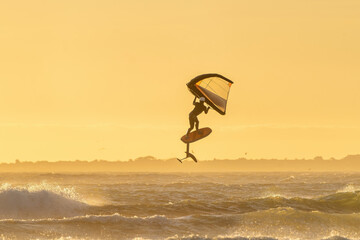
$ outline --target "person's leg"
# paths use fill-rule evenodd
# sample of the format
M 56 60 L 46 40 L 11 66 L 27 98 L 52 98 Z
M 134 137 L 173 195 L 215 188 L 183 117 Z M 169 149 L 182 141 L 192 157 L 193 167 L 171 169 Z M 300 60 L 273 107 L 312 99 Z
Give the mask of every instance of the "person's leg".
M 197 132 L 199 129 L 199 121 L 197 117 L 195 119 L 195 124 Z
M 195 124 L 194 118 L 190 117 L 189 118 L 190 128 L 188 130 L 186 134 L 187 136 L 189 134 L 194 127 L 194 122 Z

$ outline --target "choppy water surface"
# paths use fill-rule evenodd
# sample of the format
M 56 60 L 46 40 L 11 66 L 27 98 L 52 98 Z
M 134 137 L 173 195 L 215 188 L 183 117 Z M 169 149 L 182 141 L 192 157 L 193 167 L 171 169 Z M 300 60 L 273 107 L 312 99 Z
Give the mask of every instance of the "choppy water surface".
M 131 173 L 112 174 L 0 174 L 0 239 L 360 239 L 360 173 L 224 173 L 186 174 L 182 173 L 168 174 Z

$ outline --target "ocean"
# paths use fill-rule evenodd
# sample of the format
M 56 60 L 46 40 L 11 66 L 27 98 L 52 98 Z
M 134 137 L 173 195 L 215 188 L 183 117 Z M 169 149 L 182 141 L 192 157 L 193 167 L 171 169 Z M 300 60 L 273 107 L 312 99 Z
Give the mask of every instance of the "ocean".
M 360 173 L 277 173 L 117 173 L 83 173 L 79 174 L 37 173 L 0 173 L 0 239 L 157 239 L 309 239 L 360 239 Z

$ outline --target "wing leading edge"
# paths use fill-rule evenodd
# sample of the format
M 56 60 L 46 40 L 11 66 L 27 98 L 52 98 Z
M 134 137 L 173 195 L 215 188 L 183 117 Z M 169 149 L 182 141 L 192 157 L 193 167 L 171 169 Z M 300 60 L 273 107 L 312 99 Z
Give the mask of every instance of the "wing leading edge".
M 206 74 L 200 75 L 196 77 L 186 84 L 188 88 L 196 97 L 205 97 L 205 102 L 209 105 L 220 114 L 225 115 L 226 109 L 230 88 L 233 82 L 225 77 L 219 74 L 211 73 L 213 74 Z

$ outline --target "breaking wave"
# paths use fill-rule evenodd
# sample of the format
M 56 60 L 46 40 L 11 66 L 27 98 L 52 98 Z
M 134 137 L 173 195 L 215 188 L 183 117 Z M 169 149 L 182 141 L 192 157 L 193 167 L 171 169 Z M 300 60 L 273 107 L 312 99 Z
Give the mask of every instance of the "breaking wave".
M 61 219 L 44 219 L 22 220 L 18 219 L 6 220 L 0 220 L 0 226 L 10 224 L 14 225 L 53 226 L 76 226 L 96 235 L 97 229 L 112 228 L 122 229 L 122 233 L 125 239 L 130 239 L 134 236 L 142 236 L 146 239 L 239 239 L 291 239 L 295 238 L 302 239 L 357 239 L 360 237 L 358 230 L 360 227 L 360 214 L 332 214 L 317 212 L 306 212 L 297 210 L 290 208 L 278 208 L 274 209 L 243 214 L 207 215 L 190 215 L 181 217 L 171 218 L 162 215 L 158 215 L 143 217 L 127 217 L 117 213 L 110 215 L 92 215 L 69 217 Z M 198 229 L 196 234 L 192 229 Z M 224 232 L 220 236 L 219 232 Z M 116 235 L 108 237 L 116 237 Z
M 187 215 L 200 214 L 240 214 L 278 208 L 284 208 L 288 207 L 298 210 L 310 212 L 315 211 L 329 213 L 340 213 L 345 214 L 356 213 L 360 213 L 360 192 L 341 192 L 315 198 L 302 198 L 300 197 L 288 198 L 280 196 L 274 196 L 262 198 L 246 199 L 224 199 L 223 201 L 187 200 L 180 200 L 176 202 L 160 203 L 152 201 L 135 204 L 131 204 L 95 206 L 89 207 L 88 213 L 91 214 L 103 213 L 110 214 L 117 212 L 127 216 L 135 215 L 139 216 L 162 215 L 172 217 Z
M 9 184 L 3 184 L 0 188 L 0 218 L 3 219 L 51 218 L 58 217 L 76 216 L 89 205 L 80 201 L 73 188 L 62 188 L 58 186 L 52 186 L 45 183 L 37 185 L 29 185 L 25 187 L 14 187 Z
M 82 200 L 73 188 L 66 188 L 43 183 L 36 185 L 30 185 L 23 187 L 15 187 L 8 184 L 4 184 L 0 186 L 0 219 L 37 219 L 46 218 L 83 217 L 86 215 L 111 215 L 115 213 L 119 213 L 125 216 L 138 216 L 143 217 L 156 215 L 160 216 L 175 217 L 187 215 L 206 214 L 241 214 L 280 208 L 290 208 L 302 211 L 312 212 L 315 211 L 327 213 L 339 213 L 343 214 L 356 213 L 360 213 L 360 192 L 354 186 L 348 186 L 341 191 L 329 195 L 313 198 L 309 198 L 295 197 L 291 198 L 283 196 L 270 196 L 261 198 L 243 199 L 233 199 L 213 200 L 209 199 L 181 200 L 167 203 L 154 201 L 144 202 L 133 204 L 114 204 L 98 206 L 89 205 Z
M 177 181 L 173 181 L 174 175 L 141 175 L 137 176 L 129 175 L 104 175 L 63 175 L 59 176 L 45 175 L 30 175 L 22 183 L 52 181 L 52 185 L 44 183 L 13 186 L 9 184 L 0 185 L 0 239 L 87 239 L 102 239 L 106 240 L 121 239 L 154 239 L 225 240 L 242 239 L 272 240 L 297 239 L 336 240 L 360 239 L 360 190 L 358 182 L 360 176 L 356 175 L 343 179 L 343 175 L 333 176 L 334 182 L 324 184 L 320 183 L 327 178 L 316 175 L 316 183 L 308 183 L 311 179 L 296 175 L 276 175 L 275 183 L 263 180 L 262 175 L 250 175 L 241 179 L 235 174 L 229 184 L 219 175 L 213 176 L 207 175 L 183 176 Z M 9 182 L 19 182 L 10 178 Z M 217 183 L 219 179 L 225 183 Z M 261 183 L 252 183 L 253 180 Z

